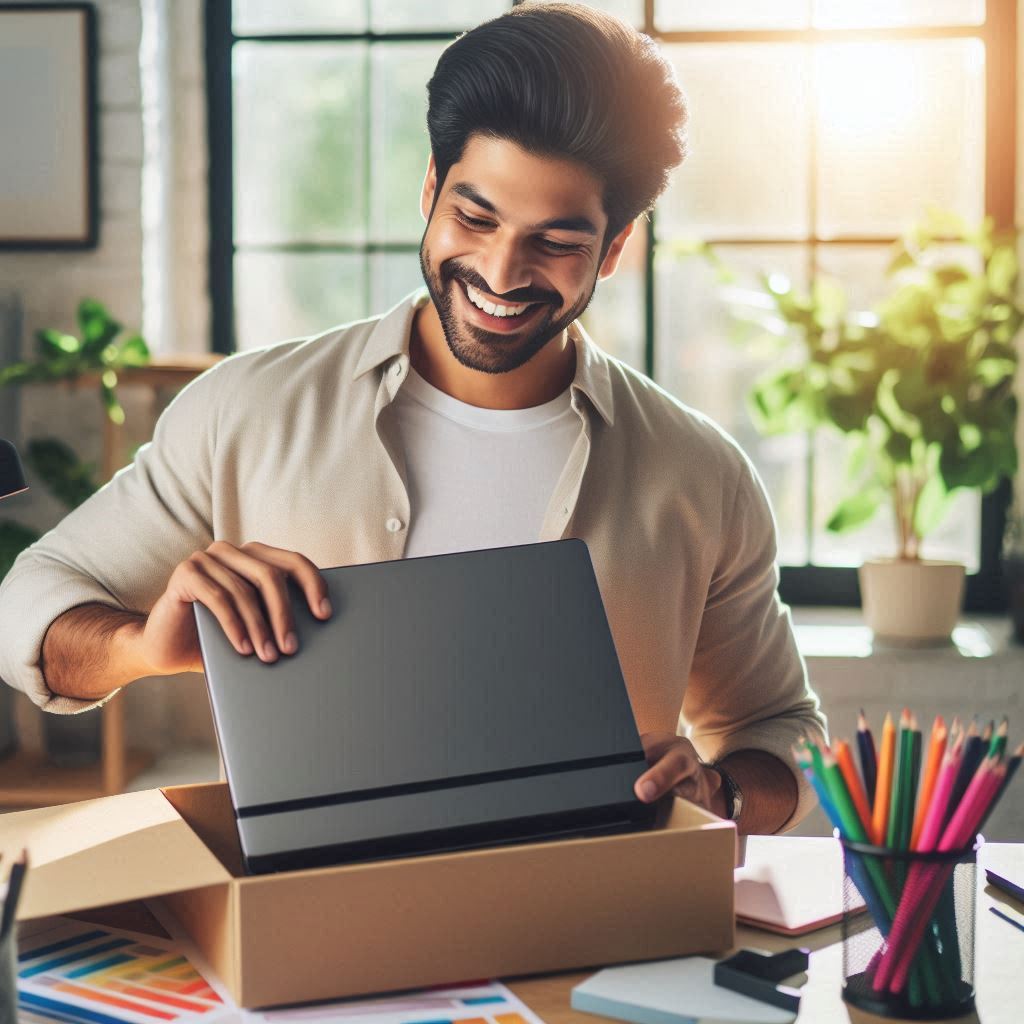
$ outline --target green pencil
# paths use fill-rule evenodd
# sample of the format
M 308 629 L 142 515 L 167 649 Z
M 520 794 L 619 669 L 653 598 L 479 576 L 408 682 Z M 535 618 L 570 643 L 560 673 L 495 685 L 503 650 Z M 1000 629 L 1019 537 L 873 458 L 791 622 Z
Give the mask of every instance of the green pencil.
M 1008 728 L 1008 719 L 1004 716 L 997 730 L 994 731 L 988 752 L 988 756 L 996 756 L 1001 758 L 1005 752 L 1007 742 Z
M 890 810 L 886 835 L 886 846 L 895 849 L 901 848 L 900 840 L 903 830 L 904 808 L 907 791 L 906 779 L 909 774 L 911 760 L 910 717 L 909 710 L 905 707 L 901 714 L 891 787 Z

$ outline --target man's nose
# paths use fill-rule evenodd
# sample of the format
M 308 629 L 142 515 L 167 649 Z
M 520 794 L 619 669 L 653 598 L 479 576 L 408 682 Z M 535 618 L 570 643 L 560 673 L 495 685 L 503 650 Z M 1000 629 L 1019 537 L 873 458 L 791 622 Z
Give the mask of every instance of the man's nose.
M 477 269 L 493 294 L 497 297 L 501 297 L 530 286 L 532 279 L 532 273 L 521 247 L 511 241 L 504 242 L 494 241 L 487 249 Z

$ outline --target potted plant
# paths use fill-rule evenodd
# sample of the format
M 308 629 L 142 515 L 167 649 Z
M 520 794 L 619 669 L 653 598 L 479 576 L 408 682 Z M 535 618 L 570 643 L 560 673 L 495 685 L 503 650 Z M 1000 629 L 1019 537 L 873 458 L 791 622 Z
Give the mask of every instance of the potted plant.
M 149 364 L 150 353 L 141 335 L 124 333 L 123 328 L 96 299 L 83 299 L 77 311 L 80 338 L 51 328 L 36 332 L 36 359 L 0 367 L 0 388 L 40 381 L 72 381 L 83 373 L 100 371 L 99 396 L 107 415 L 117 425 L 124 423 L 124 412 L 116 393 L 118 369 Z M 99 488 L 94 464 L 83 463 L 69 446 L 57 438 L 31 438 L 25 450 L 25 462 L 41 483 L 69 512 L 80 505 Z M 100 719 L 98 715 L 48 716 L 43 721 L 46 745 L 55 763 L 71 766 L 97 760 L 100 750 Z M 0 581 L 6 575 L 20 552 L 40 538 L 40 532 L 11 519 L 0 520 Z
M 839 533 L 865 524 L 887 504 L 894 516 L 899 544 L 890 557 L 868 560 L 858 570 L 865 618 L 878 637 L 909 643 L 947 642 L 961 606 L 965 567 L 956 563 L 929 561 L 922 557 L 922 542 L 944 517 L 954 493 L 965 488 L 987 493 L 1017 471 L 1015 374 L 1020 360 L 1014 343 L 1024 318 L 1017 294 L 1019 268 L 1013 237 L 996 235 L 991 219 L 973 229 L 953 214 L 933 209 L 896 244 L 886 273 L 890 291 L 872 311 L 851 311 L 840 283 L 822 276 L 814 280 L 809 294 L 800 294 L 782 274 L 762 275 L 761 282 L 773 313 L 798 334 L 804 344 L 800 360 L 759 378 L 749 397 L 754 422 L 763 433 L 836 429 L 849 441 L 848 492 L 832 513 L 826 528 Z M 793 330 L 782 331 L 789 347 Z

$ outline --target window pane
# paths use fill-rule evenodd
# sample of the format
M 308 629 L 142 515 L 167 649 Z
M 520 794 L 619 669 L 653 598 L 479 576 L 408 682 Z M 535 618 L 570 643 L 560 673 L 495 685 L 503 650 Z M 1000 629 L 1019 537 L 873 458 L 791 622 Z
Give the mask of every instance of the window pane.
M 814 0 L 814 25 L 823 28 L 957 25 L 983 23 L 985 16 L 985 0 L 857 0 L 856 4 L 847 0 Z
M 335 325 L 359 319 L 370 314 L 366 306 L 365 257 L 360 254 L 338 253 L 266 253 L 241 252 L 236 254 L 234 263 L 237 335 L 237 349 L 242 350 L 263 346 L 290 338 L 319 334 Z
M 628 240 L 615 273 L 609 278 L 598 281 L 591 303 L 581 318 L 584 329 L 603 350 L 643 372 L 645 368 L 644 268 L 646 247 L 646 222 L 640 220 Z
M 426 4 L 421 0 L 372 0 L 372 29 L 377 32 L 394 31 L 424 31 L 465 30 L 506 11 L 511 5 L 511 0 L 447 0 L 443 3 Z
M 638 28 L 643 28 L 644 22 L 644 0 L 581 0 L 586 6 L 612 14 L 622 19 L 628 23 Z M 549 0 L 539 0 L 539 2 L 549 2 Z
M 671 186 L 659 206 L 658 233 L 724 238 L 800 238 L 808 233 L 808 145 L 809 109 L 807 48 L 793 44 L 710 44 L 667 46 L 690 109 L 690 152 L 682 166 L 674 172 Z
M 365 133 L 365 107 L 366 47 L 362 44 L 285 44 L 239 43 L 234 47 L 234 177 L 235 239 L 237 244 L 358 241 L 364 239 L 366 214 Z
M 419 200 L 430 148 L 426 125 L 426 84 L 432 74 L 444 44 L 404 43 L 375 44 L 371 50 L 373 77 L 371 108 L 372 137 L 371 141 L 372 171 L 370 179 L 371 201 L 371 236 L 374 241 L 419 242 L 425 226 L 419 211 Z
M 233 31 L 238 34 L 264 34 L 330 32 L 363 32 L 367 30 L 365 0 L 290 0 L 289 4 L 277 0 L 233 0 Z
M 810 0 L 772 0 L 771 4 L 762 0 L 720 0 L 712 4 L 705 0 L 655 0 L 655 21 L 657 28 L 664 31 L 802 28 L 810 26 Z
M 821 233 L 825 238 L 845 234 L 896 235 L 930 203 L 955 209 L 973 221 L 981 218 L 984 192 L 984 49 L 978 40 L 945 39 L 899 43 L 833 44 L 822 46 L 817 55 L 819 160 L 818 197 Z
M 414 290 L 425 286 L 419 264 L 418 251 L 406 253 L 375 253 L 370 256 L 370 308 L 365 315 L 375 315 L 385 312 Z
M 803 435 L 761 437 L 747 412 L 747 396 L 754 381 L 765 371 L 783 367 L 790 358 L 798 359 L 802 351 L 798 339 L 780 353 L 774 346 L 755 346 L 752 339 L 762 331 L 756 325 L 771 322 L 770 305 L 757 293 L 757 272 L 783 272 L 801 287 L 806 287 L 807 248 L 799 245 L 746 247 L 723 245 L 715 247 L 723 260 L 735 272 L 737 280 L 729 285 L 718 282 L 712 269 L 702 260 L 673 258 L 666 247 L 660 247 L 656 264 L 656 355 L 655 380 L 673 394 L 711 417 L 734 437 L 755 463 L 770 495 L 778 526 L 781 561 L 785 564 L 804 564 L 808 553 L 806 524 L 807 440 Z M 746 325 L 737 324 L 737 312 Z

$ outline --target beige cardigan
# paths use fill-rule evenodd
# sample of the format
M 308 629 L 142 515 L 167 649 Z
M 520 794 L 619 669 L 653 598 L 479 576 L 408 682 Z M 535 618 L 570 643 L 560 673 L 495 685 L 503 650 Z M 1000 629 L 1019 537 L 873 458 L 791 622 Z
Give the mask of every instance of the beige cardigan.
M 238 545 L 251 540 L 302 552 L 320 567 L 402 558 L 411 515 L 398 434 L 390 405 L 407 376 L 410 326 L 416 305 L 427 299 L 423 288 L 382 315 L 305 338 L 231 356 L 186 386 L 161 417 L 151 442 L 101 490 L 21 555 L 0 587 L 0 676 L 49 712 L 74 713 L 96 705 L 51 694 L 39 668 L 41 642 L 51 621 L 74 606 L 93 601 L 146 613 L 161 594 L 176 564 L 219 538 Z M 822 737 L 825 723 L 794 641 L 788 610 L 778 600 L 774 521 L 760 481 L 749 460 L 720 428 L 596 346 L 576 323 L 569 330 L 578 352 L 571 397 L 582 428 L 548 506 L 538 540 L 577 536 L 589 546 L 639 729 L 686 732 L 706 760 L 746 747 L 767 750 L 791 765 L 790 746 L 804 733 Z M 815 798 L 797 771 L 801 799 L 789 828 L 811 808 Z

